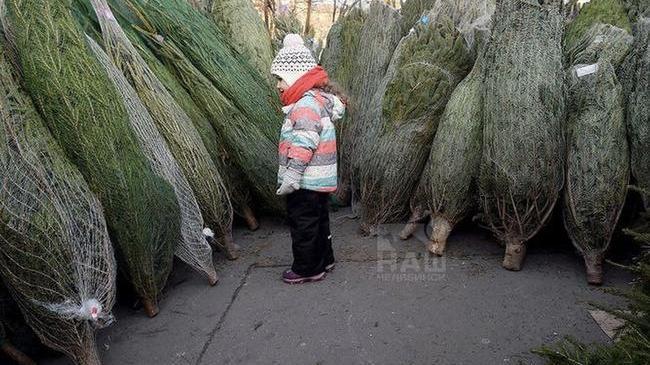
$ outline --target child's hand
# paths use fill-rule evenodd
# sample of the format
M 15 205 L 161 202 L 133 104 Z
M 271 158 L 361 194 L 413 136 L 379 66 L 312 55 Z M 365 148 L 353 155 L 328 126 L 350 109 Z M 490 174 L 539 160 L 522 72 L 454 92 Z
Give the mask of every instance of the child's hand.
M 290 168 L 286 170 L 284 176 L 283 174 L 282 184 L 275 194 L 280 195 L 287 195 L 292 193 L 300 188 L 300 182 L 302 175 L 298 172 Z
M 277 195 L 286 195 L 290 194 L 299 189 L 299 184 L 291 184 L 285 181 L 276 192 Z

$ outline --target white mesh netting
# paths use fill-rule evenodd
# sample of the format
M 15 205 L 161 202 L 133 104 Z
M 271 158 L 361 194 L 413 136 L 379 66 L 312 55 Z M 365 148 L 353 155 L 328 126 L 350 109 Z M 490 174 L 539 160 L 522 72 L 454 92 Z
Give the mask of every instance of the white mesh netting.
M 175 251 L 176 255 L 191 266 L 206 273 L 212 285 L 217 282 L 217 277 L 212 260 L 212 251 L 203 234 L 203 220 L 195 198 L 190 186 L 156 127 L 154 122 L 134 90 L 122 74 L 111 62 L 108 56 L 92 38 L 87 37 L 87 41 L 100 63 L 106 70 L 116 89 L 123 99 L 132 127 L 136 134 L 146 157 L 150 160 L 153 169 L 157 174 L 170 183 L 175 191 L 181 211 L 181 232 L 182 240 L 177 245 Z
M 237 257 L 232 238 L 233 209 L 219 170 L 213 161 L 191 119 L 177 103 L 164 85 L 155 75 L 130 41 L 116 20 L 106 0 L 90 0 L 100 23 L 105 48 L 115 65 L 122 71 L 137 93 L 142 102 L 148 110 L 160 133 L 166 140 L 170 151 L 187 179 L 193 191 L 206 223 L 215 233 L 217 241 L 231 259 Z
M 112 321 L 110 312 L 114 302 L 116 267 L 113 251 L 101 206 L 78 171 L 67 159 L 45 126 L 28 97 L 22 93 L 6 60 L 4 50 L 0 50 L 0 154 L 0 273 L 24 314 L 27 321 L 46 345 L 65 353 L 78 364 L 99 364 L 94 335 L 95 328 Z

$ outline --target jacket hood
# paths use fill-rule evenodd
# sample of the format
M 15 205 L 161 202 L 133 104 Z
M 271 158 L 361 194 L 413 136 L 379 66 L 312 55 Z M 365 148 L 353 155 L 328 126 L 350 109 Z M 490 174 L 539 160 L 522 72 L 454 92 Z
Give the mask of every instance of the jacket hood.
M 325 105 L 325 109 L 333 123 L 343 118 L 346 108 L 344 103 L 336 96 L 332 94 L 320 91 L 320 95 L 326 99 Z M 283 107 L 282 109 L 285 114 L 288 114 L 293 108 L 295 104 L 291 104 Z M 316 95 L 314 90 L 311 90 L 304 94 L 307 95 Z
M 335 122 L 343 118 L 346 108 L 342 101 L 338 97 L 334 95 L 329 93 L 321 92 L 321 95 L 327 99 L 325 106 L 326 110 L 329 115 L 332 122 Z

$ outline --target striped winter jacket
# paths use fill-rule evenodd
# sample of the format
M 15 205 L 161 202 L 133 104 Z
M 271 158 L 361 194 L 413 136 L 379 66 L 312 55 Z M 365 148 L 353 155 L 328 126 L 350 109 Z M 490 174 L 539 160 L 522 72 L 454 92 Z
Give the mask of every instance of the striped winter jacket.
M 283 176 L 287 169 L 292 169 L 302 174 L 300 188 L 310 190 L 322 192 L 334 192 L 337 187 L 337 163 L 336 134 L 333 122 L 342 118 L 345 108 L 341 101 L 335 96 L 317 89 L 312 89 L 303 95 L 299 101 L 282 109 L 287 113 L 282 127 L 279 146 L 279 162 L 278 183 L 282 184 Z

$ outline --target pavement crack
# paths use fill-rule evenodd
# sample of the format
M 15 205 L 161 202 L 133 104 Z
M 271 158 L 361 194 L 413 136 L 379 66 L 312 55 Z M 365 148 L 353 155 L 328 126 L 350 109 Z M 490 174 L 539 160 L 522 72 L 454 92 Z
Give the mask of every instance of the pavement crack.
M 240 283 L 233 293 L 229 302 L 226 308 L 222 314 L 214 328 L 212 329 L 208 335 L 208 338 L 200 352 L 196 362 L 196 365 L 200 364 L 207 350 L 213 341 L 217 333 L 222 327 L 229 312 L 236 300 L 241 290 L 247 282 L 249 277 L 256 265 L 257 264 L 253 263 L 247 269 L 245 274 L 241 280 Z

